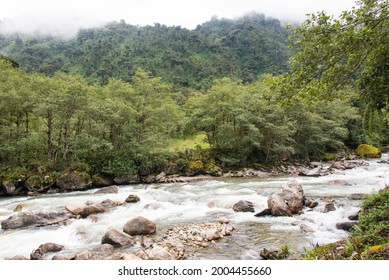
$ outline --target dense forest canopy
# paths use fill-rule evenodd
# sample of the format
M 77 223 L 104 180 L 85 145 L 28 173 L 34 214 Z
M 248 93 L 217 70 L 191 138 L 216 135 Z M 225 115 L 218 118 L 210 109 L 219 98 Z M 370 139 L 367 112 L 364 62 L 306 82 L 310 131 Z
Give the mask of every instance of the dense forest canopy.
M 87 29 L 80 30 L 75 38 L 68 40 L 52 37 L 40 37 L 17 34 L 8 36 L 0 36 L 0 52 L 12 57 L 30 72 L 42 73 L 50 76 L 59 71 L 71 74 L 79 74 L 85 77 L 89 83 L 107 84 L 110 78 L 116 78 L 128 82 L 139 67 L 150 72 L 155 76 L 161 77 L 164 81 L 181 86 L 190 87 L 198 89 L 209 87 L 214 79 L 225 77 L 237 78 L 247 82 L 253 82 L 258 75 L 264 73 L 279 74 L 287 70 L 287 62 L 290 52 L 287 46 L 287 37 L 289 33 L 278 20 L 267 18 L 263 15 L 253 13 L 239 19 L 234 20 L 214 18 L 210 21 L 198 26 L 195 30 L 190 30 L 176 26 L 169 27 L 161 24 L 141 27 L 127 24 L 123 21 L 110 23 L 101 28 Z
M 380 37 L 387 33 L 387 1 L 365 1 L 352 11 L 347 12 L 338 20 L 333 20 L 324 14 L 313 15 L 300 27 L 288 31 L 276 20 L 254 13 L 236 20 L 214 18 L 193 30 L 156 24 L 144 27 L 129 25 L 122 21 L 108 24 L 102 28 L 81 30 L 75 38 L 67 40 L 51 37 L 37 37 L 17 34 L 0 37 L 0 51 L 12 60 L 0 56 L 0 171 L 16 168 L 31 170 L 38 168 L 58 171 L 74 166 L 96 173 L 115 175 L 147 174 L 160 172 L 168 163 L 185 164 L 177 156 L 181 146 L 173 146 L 174 140 L 203 135 L 208 148 L 197 147 L 207 164 L 228 168 L 236 168 L 261 164 L 275 164 L 288 161 L 320 159 L 327 154 L 345 150 L 366 142 L 377 145 L 387 144 L 389 139 L 387 100 L 387 37 Z M 292 34 L 293 49 L 287 49 L 287 37 Z M 360 39 L 373 36 L 368 43 Z M 369 44 L 367 54 L 365 46 L 357 45 L 361 43 Z M 364 16 L 367 8 L 371 16 Z

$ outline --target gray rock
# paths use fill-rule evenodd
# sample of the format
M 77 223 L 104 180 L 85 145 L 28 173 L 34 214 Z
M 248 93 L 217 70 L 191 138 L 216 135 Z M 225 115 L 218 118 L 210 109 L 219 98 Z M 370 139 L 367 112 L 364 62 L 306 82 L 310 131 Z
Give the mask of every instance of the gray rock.
M 336 224 L 336 228 L 340 230 L 349 231 L 356 225 L 358 225 L 358 222 L 340 222 Z
M 2 229 L 6 230 L 9 229 L 13 229 L 32 226 L 38 227 L 39 226 L 45 226 L 59 223 L 67 220 L 72 217 L 69 213 L 65 212 L 55 212 L 45 213 L 37 212 L 39 213 L 25 212 L 21 212 L 17 214 L 12 216 L 2 221 L 1 224 Z
M 233 210 L 237 212 L 255 212 L 254 207 L 252 202 L 244 200 L 240 200 L 240 201 L 233 205 Z
M 83 190 L 91 186 L 92 182 L 91 177 L 87 173 L 75 171 L 74 171 L 64 173 L 57 179 L 56 184 L 60 190 L 69 191 L 79 190 Z
M 83 218 L 84 218 L 92 214 L 102 213 L 106 211 L 104 207 L 101 204 L 93 202 L 87 202 L 85 207 L 82 210 L 80 214 Z
M 116 185 L 111 185 L 113 186 L 109 186 L 101 188 L 95 192 L 93 193 L 96 194 L 116 194 L 118 193 L 118 189 Z
M 348 217 L 349 220 L 355 221 L 359 219 L 359 212 L 358 212 L 354 214 L 353 214 Z
M 33 260 L 41 260 L 43 259 L 43 255 L 50 252 L 57 252 L 61 251 L 64 247 L 64 246 L 58 244 L 52 243 L 46 243 L 39 246 L 39 247 L 30 254 L 30 259 Z
M 298 213 L 303 209 L 304 201 L 304 196 L 302 186 L 295 180 L 293 180 L 282 187 L 282 197 L 288 206 L 293 215 L 294 214 Z
M 304 206 L 308 207 L 309 208 L 315 208 L 318 204 L 319 203 L 315 200 L 310 198 L 311 199 L 306 199 L 304 202 Z
M 280 195 L 276 194 L 271 194 L 273 195 L 270 195 L 267 202 L 268 202 L 268 206 L 273 216 L 290 216 L 293 214 L 292 213 L 288 206 Z
M 116 177 L 113 179 L 114 183 L 118 185 L 133 184 L 137 184 L 141 182 L 139 176 L 137 175 L 129 177 L 125 176 L 120 176 Z
M 135 239 L 131 236 L 125 233 L 119 231 L 113 228 L 110 228 L 105 234 L 102 239 L 101 243 L 104 244 L 110 244 L 115 247 L 121 247 L 130 245 L 134 245 L 136 243 Z
M 324 208 L 324 211 L 322 212 L 327 213 L 331 211 L 335 211 L 336 209 L 334 203 L 327 203 Z
M 366 199 L 368 195 L 367 194 L 359 193 L 353 193 L 355 194 L 350 194 L 347 198 L 351 200 L 361 200 Z
M 130 195 L 126 198 L 125 202 L 128 203 L 135 203 L 140 201 L 140 198 L 136 195 Z
M 128 234 L 133 236 L 138 235 L 145 235 L 152 234 L 156 232 L 156 224 L 153 222 L 141 216 L 139 216 L 135 218 L 128 221 L 124 226 L 123 231 Z
M 265 216 L 272 215 L 271 210 L 268 208 L 265 209 L 255 214 L 254 216 L 259 217 Z

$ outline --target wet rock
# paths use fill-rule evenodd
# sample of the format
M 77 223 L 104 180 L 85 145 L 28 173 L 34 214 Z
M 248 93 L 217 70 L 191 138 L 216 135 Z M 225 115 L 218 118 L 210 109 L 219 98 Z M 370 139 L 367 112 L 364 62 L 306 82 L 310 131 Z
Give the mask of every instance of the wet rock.
M 21 212 L 6 219 L 1 222 L 1 227 L 5 230 L 9 229 L 13 229 L 31 226 L 35 226 L 36 227 L 41 226 L 45 226 L 59 223 L 65 221 L 71 217 L 70 213 L 64 212 L 55 212 L 45 213 L 37 212 L 39 213 L 25 212 Z
M 105 199 L 105 200 L 101 202 L 101 205 L 106 208 L 111 208 L 123 205 L 123 202 L 118 201 L 114 201 L 110 199 Z
M 106 211 L 104 207 L 100 204 L 95 202 L 87 202 L 85 207 L 82 209 L 81 214 L 80 212 L 81 217 L 85 218 L 86 217 L 93 214 L 102 213 Z
M 125 202 L 128 203 L 135 203 L 140 201 L 140 198 L 136 195 L 130 195 L 126 198 Z
M 330 180 L 328 183 L 331 185 L 342 185 L 347 186 L 345 185 L 350 185 L 347 181 L 340 179 L 333 179 L 335 180 Z
M 216 240 L 220 238 L 221 238 L 221 234 L 219 230 L 215 229 L 209 229 L 205 231 L 204 236 L 208 241 Z
M 305 207 L 311 208 L 315 208 L 318 204 L 319 203 L 315 200 L 310 198 L 309 199 L 305 199 L 304 204 Z
M 156 176 L 155 179 L 156 182 L 165 182 L 166 180 L 166 173 L 164 172 L 162 172 Z
M 301 176 L 317 177 L 326 175 L 327 173 L 322 170 L 323 169 L 322 166 L 319 166 L 313 169 L 304 170 L 300 171 L 298 175 Z
M 350 194 L 347 198 L 351 200 L 362 200 L 367 198 L 368 196 L 368 195 L 361 193 L 353 193 L 355 194 Z
M 128 221 L 124 226 L 123 231 L 128 234 L 133 236 L 136 235 L 145 235 L 152 234 L 156 232 L 156 224 L 153 222 L 141 216 L 139 216 L 135 218 Z
M 240 201 L 233 205 L 233 210 L 236 212 L 255 212 L 254 207 L 252 202 L 244 200 L 240 200 Z
M 93 186 L 100 187 L 108 187 L 115 184 L 112 178 L 108 176 L 99 174 L 98 174 L 91 177 L 92 183 Z
M 354 214 L 353 214 L 348 217 L 349 220 L 356 221 L 359 219 L 359 212 L 358 212 Z
M 58 244 L 52 243 L 46 243 L 39 246 L 39 247 L 30 254 L 30 259 L 33 260 L 42 260 L 44 255 L 45 254 L 51 252 L 57 252 L 61 251 L 64 247 L 64 246 Z
M 265 216 L 272 215 L 271 210 L 268 208 L 265 209 L 255 214 L 254 216 L 259 217 Z
M 277 249 L 269 249 L 263 248 L 260 252 L 260 256 L 265 260 L 276 260 L 281 258 L 281 250 Z
M 75 255 L 74 260 L 90 260 L 94 257 L 93 256 L 92 252 L 88 251 L 84 251 L 82 252 L 81 252 Z
M 309 226 L 305 224 L 300 224 L 300 228 L 302 232 L 307 233 L 311 233 L 315 232 L 315 230 Z
M 100 189 L 93 193 L 96 194 L 117 194 L 118 192 L 118 187 L 115 185 L 110 186 L 104 187 Z
M 342 170 L 345 170 L 346 168 L 343 163 L 339 162 L 335 162 L 331 164 L 330 167 L 330 168 Z
M 81 213 L 83 209 L 86 205 L 85 203 L 70 203 L 65 206 L 65 209 L 69 211 L 71 213 L 75 215 L 80 215 L 80 213 Z
M 302 186 L 295 180 L 293 180 L 282 187 L 282 197 L 288 206 L 293 215 L 294 214 L 295 214 L 302 210 L 304 203 L 304 196 Z
M 72 172 L 65 172 L 57 179 L 56 184 L 59 188 L 61 190 L 66 191 L 83 190 L 91 186 L 92 185 L 92 181 L 90 175 L 86 173 L 82 172 L 74 171 L 70 171 Z
M 164 248 L 158 245 L 154 245 L 153 248 L 145 250 L 146 256 L 147 254 L 147 259 L 152 260 L 175 260 L 175 259 L 172 254 L 171 254 Z
M 292 214 L 288 206 L 280 195 L 276 194 L 271 194 L 273 195 L 270 195 L 267 202 L 268 202 L 268 206 L 273 216 L 291 216 Z
M 120 185 L 133 184 L 137 184 L 141 182 L 140 177 L 136 175 L 134 176 L 129 176 L 131 177 L 125 176 L 119 176 L 114 178 L 113 180 L 115 184 Z
M 222 224 L 228 224 L 230 222 L 228 218 L 222 217 L 217 220 L 217 221 Z
M 13 211 L 14 212 L 21 212 L 23 209 L 23 205 L 22 204 L 18 204 Z
M 331 211 L 335 211 L 336 209 L 334 203 L 327 203 L 324 208 L 323 212 L 326 213 L 330 212 Z
M 336 224 L 336 228 L 340 230 L 349 231 L 356 225 L 358 225 L 358 222 L 340 222 Z
M 110 228 L 105 234 L 102 239 L 101 244 L 106 244 L 104 243 L 110 244 L 115 247 L 121 247 L 130 245 L 134 245 L 136 243 L 135 239 L 131 236 L 125 233 L 119 231 L 113 228 Z
M 11 181 L 3 181 L 2 183 L 2 187 L 6 194 L 9 195 L 15 195 L 19 194 L 19 192 L 15 183 Z

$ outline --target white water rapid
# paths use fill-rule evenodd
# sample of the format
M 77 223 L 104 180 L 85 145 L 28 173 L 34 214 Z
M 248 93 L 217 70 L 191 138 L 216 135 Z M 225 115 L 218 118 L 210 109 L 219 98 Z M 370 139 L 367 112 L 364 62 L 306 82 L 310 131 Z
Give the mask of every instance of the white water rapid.
M 23 211 L 38 211 L 42 212 L 63 211 L 65 205 L 73 202 L 102 201 L 108 198 L 117 201 L 123 201 L 131 194 L 138 195 L 141 200 L 137 203 L 120 206 L 98 215 L 98 221 L 94 222 L 90 218 L 74 220 L 67 226 L 52 226 L 11 230 L 0 230 L 0 259 L 21 255 L 27 256 L 41 244 L 49 242 L 57 243 L 65 246 L 63 253 L 69 254 L 90 249 L 99 245 L 102 237 L 109 227 L 121 229 L 129 219 L 141 215 L 157 223 L 157 232 L 161 232 L 170 227 L 192 223 L 215 222 L 218 217 L 227 217 L 237 229 L 229 236 L 209 247 L 200 250 L 191 258 L 198 259 L 259 259 L 258 251 L 264 247 L 278 248 L 287 244 L 292 252 L 302 252 L 316 244 L 330 243 L 346 237 L 348 233 L 335 228 L 337 222 L 348 221 L 348 216 L 357 212 L 361 201 L 348 199 L 349 194 L 360 193 L 368 194 L 377 192 L 389 183 L 389 165 L 378 160 L 369 160 L 368 165 L 349 170 L 339 171 L 327 176 L 319 177 L 277 177 L 265 178 L 221 179 L 192 183 L 138 185 L 120 186 L 118 194 L 93 194 L 96 190 L 68 193 L 45 195 L 34 197 L 0 197 L 0 221 L 14 215 L 13 211 L 18 204 L 23 204 Z M 233 211 L 232 206 L 241 199 L 253 202 L 257 213 L 267 207 L 267 198 L 272 193 L 280 193 L 282 185 L 295 178 L 302 186 L 306 197 L 316 199 L 320 205 L 312 210 L 305 208 L 303 214 L 290 217 L 255 217 L 253 213 L 238 213 Z M 335 199 L 335 211 L 323 213 L 324 202 L 319 199 L 323 196 L 329 196 Z M 298 226 L 292 226 L 294 222 L 304 223 L 316 231 L 312 233 L 303 233 Z M 333 185 L 328 182 L 339 179 L 346 181 L 348 185 Z M 388 159 L 388 155 L 384 154 L 382 159 Z

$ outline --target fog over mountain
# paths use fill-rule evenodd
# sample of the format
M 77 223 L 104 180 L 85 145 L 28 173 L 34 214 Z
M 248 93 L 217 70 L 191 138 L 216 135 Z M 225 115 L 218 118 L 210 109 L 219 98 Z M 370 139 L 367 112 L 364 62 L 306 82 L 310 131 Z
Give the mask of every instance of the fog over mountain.
M 87 1 L 69 0 L 65 1 L 61 0 L 56 1 L 38 0 L 33 1 L 23 0 L 15 0 L 2 3 L 0 13 L 0 33 L 4 34 L 17 32 L 49 34 L 70 37 L 76 34 L 80 28 L 96 27 L 112 21 L 124 20 L 128 23 L 138 25 L 152 25 L 156 22 L 170 26 L 180 26 L 191 29 L 207 21 L 214 16 L 221 18 L 235 18 L 252 11 L 258 12 L 281 20 L 286 23 L 294 23 L 301 22 L 306 18 L 306 14 L 324 10 L 329 14 L 337 15 L 342 11 L 351 8 L 354 4 L 355 0 L 321 0 L 317 1 L 305 0 L 216 0 L 208 1 L 204 0 L 190 1 L 168 0 L 163 1 L 151 0 L 136 1 L 116 0 L 101 0 Z

